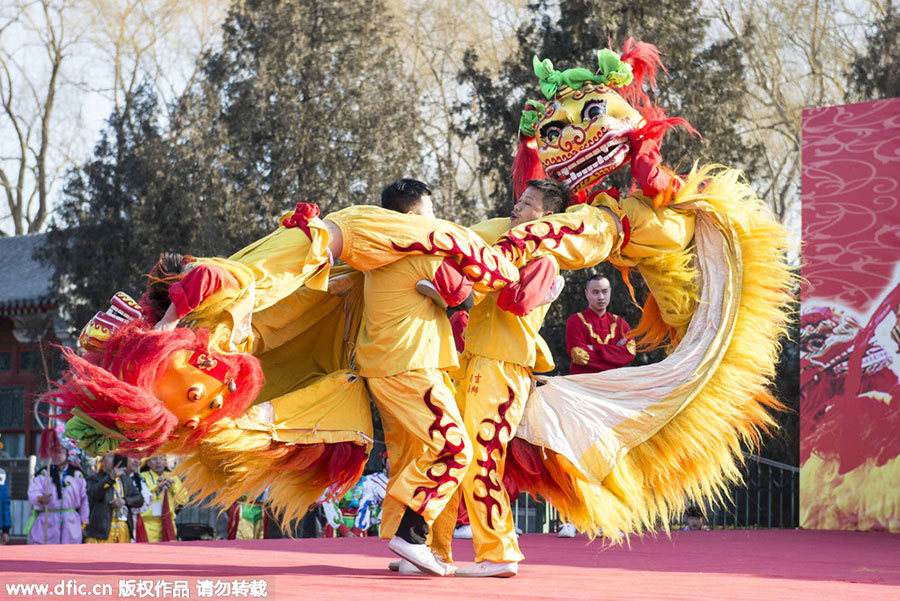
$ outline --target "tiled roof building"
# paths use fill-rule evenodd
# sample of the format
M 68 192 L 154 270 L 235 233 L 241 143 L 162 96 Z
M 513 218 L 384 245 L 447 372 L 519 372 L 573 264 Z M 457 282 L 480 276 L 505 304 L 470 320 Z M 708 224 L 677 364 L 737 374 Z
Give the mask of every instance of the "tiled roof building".
M 0 238 L 0 315 L 13 315 L 45 310 L 56 307 L 55 295 L 52 287 L 53 269 L 33 258 L 35 251 L 45 243 L 46 234 L 31 234 L 20 236 Z
M 0 451 L 0 457 L 23 457 L 34 453 L 37 447 L 40 428 L 33 414 L 32 398 L 44 390 L 48 375 L 54 378 L 53 367 L 57 353 L 52 344 L 72 344 L 64 322 L 58 314 L 58 301 L 53 284 L 54 269 L 35 258 L 35 253 L 46 241 L 46 234 L 30 234 L 22 236 L 0 238 L 0 436 L 3 447 Z M 51 408 L 40 405 L 39 412 L 46 413 Z

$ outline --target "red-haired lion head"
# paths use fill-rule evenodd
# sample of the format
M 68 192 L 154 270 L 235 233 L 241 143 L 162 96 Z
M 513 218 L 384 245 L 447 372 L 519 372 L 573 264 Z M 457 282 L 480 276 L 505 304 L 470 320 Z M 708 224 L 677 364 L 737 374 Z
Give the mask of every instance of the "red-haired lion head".
M 102 352 L 82 358 L 69 349 L 63 349 L 69 368 L 56 388 L 46 394 L 51 401 L 69 411 L 71 418 L 66 431 L 80 441 L 82 447 L 99 453 L 114 449 L 151 454 L 165 443 L 176 440 L 180 449 L 192 446 L 222 418 L 236 416 L 244 412 L 257 396 L 262 384 L 262 372 L 257 359 L 245 353 L 221 354 L 209 350 L 208 331 L 180 328 L 170 331 L 152 330 L 146 323 L 134 320 L 115 332 L 106 343 Z

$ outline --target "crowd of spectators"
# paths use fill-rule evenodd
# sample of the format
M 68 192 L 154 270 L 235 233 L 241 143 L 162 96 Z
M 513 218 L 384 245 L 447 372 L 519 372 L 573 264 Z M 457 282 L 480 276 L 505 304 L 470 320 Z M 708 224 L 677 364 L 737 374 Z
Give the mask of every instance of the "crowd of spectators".
M 28 499 L 33 511 L 26 527 L 27 544 L 54 544 L 156 542 L 232 539 L 243 540 L 291 537 L 300 538 L 377 535 L 387 479 L 387 469 L 362 476 L 357 484 L 340 499 L 326 497 L 301 520 L 293 524 L 280 524 L 267 507 L 265 493 L 254 499 L 244 499 L 228 508 L 217 507 L 210 499 L 191 499 L 186 494 L 181 480 L 172 472 L 169 458 L 161 454 L 143 460 L 110 452 L 98 460 L 92 462 L 76 451 L 69 441 L 60 437 L 66 446 L 58 445 L 37 470 L 28 488 Z M 0 470 L 0 545 L 9 543 L 12 523 L 10 515 L 9 484 L 5 471 Z

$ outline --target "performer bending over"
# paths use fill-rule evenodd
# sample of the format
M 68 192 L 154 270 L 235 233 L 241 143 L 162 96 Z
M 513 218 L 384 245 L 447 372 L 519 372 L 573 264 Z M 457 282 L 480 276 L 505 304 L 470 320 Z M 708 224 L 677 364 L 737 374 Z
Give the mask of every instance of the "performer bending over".
M 508 493 L 503 483 L 506 448 L 515 433 L 526 402 L 534 386 L 533 373 L 553 370 L 552 353 L 538 333 L 550 304 L 540 305 L 558 274 L 557 262 L 551 257 L 535 259 L 521 270 L 519 282 L 486 296 L 470 313 L 463 356 L 464 368 L 459 384 L 458 401 L 464 409 L 464 422 L 474 448 L 474 463 L 467 472 L 461 488 L 468 511 L 476 554 L 476 563 L 456 570 L 456 576 L 479 577 L 487 576 L 508 577 L 517 574 L 517 565 L 524 557 L 518 547 Z M 494 219 L 472 228 L 491 244 L 512 228 L 566 209 L 568 193 L 564 186 L 548 180 L 531 180 L 517 201 L 510 218 Z M 457 502 L 448 507 L 449 516 L 443 516 L 433 542 L 436 553 L 450 560 L 450 541 L 457 512 Z

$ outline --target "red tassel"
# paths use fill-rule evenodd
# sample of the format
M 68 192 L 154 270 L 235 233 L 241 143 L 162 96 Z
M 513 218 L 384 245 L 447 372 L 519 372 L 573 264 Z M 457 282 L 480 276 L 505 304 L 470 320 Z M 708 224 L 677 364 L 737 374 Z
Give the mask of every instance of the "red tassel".
M 571 476 L 564 471 L 556 460 L 554 452 L 534 445 L 520 438 L 513 438 L 508 446 L 504 477 L 504 483 L 508 491 L 519 490 L 554 501 L 561 501 L 574 498 L 574 488 Z
M 623 97 L 642 114 L 644 125 L 630 134 L 632 175 L 644 194 L 650 197 L 654 197 L 667 190 L 672 194 L 677 193 L 679 183 L 660 167 L 662 160 L 659 153 L 659 147 L 666 132 L 673 127 L 680 126 L 692 135 L 700 135 L 684 118 L 667 118 L 665 111 L 654 104 L 645 90 L 645 81 L 649 90 L 655 88 L 658 69 L 666 70 L 656 46 L 629 38 L 625 42 L 620 56 L 622 61 L 632 66 L 633 82 L 620 90 Z
M 661 61 L 658 48 L 653 44 L 637 41 L 630 36 L 624 43 L 620 58 L 624 62 L 632 66 L 633 81 L 627 88 L 642 89 L 645 80 L 651 89 L 656 86 L 656 77 L 658 69 L 668 72 Z
M 536 138 L 520 135 L 520 141 L 514 157 L 512 172 L 513 204 L 515 204 L 527 186 L 526 182 L 535 179 L 545 179 L 547 176 L 539 160 Z
M 693 127 L 685 120 L 681 118 L 666 118 L 663 110 L 655 107 L 645 112 L 645 118 L 649 115 L 656 118 L 647 120 L 644 126 L 630 134 L 631 146 L 630 156 L 632 177 L 647 197 L 654 198 L 661 193 L 668 190 L 671 196 L 678 192 L 680 184 L 669 172 L 662 168 L 662 158 L 659 150 L 659 146 L 665 133 L 670 129 L 677 126 L 682 127 L 691 134 L 699 135 Z
M 135 542 L 140 543 L 144 543 L 149 541 L 147 534 L 145 525 L 142 517 L 139 513 L 135 517 Z
M 176 541 L 176 535 L 174 521 L 174 517 L 170 507 L 168 489 L 163 490 L 163 501 L 161 521 L 162 527 L 162 541 L 167 542 Z
M 241 508 L 240 503 L 235 503 L 228 509 L 228 516 L 227 539 L 230 540 L 236 540 L 237 532 L 241 514 Z
M 62 448 L 60 441 L 55 430 L 51 428 L 46 428 L 41 432 L 40 444 L 38 452 L 38 456 L 42 461 L 49 462 L 55 454 L 59 452 Z
M 641 112 L 645 120 L 643 127 L 631 133 L 630 138 L 637 138 L 650 139 L 660 143 L 668 130 L 674 127 L 680 127 L 692 135 L 703 138 L 685 119 L 678 117 L 667 117 L 664 109 L 657 107 L 653 107 Z
M 304 482 L 309 486 L 330 487 L 335 496 L 341 496 L 353 485 L 357 482 L 362 473 L 368 454 L 365 447 L 347 441 L 335 443 L 323 443 L 288 445 L 273 441 L 267 452 L 273 457 L 271 469 L 277 473 L 296 472 L 302 474 Z
M 319 207 L 315 204 L 311 203 L 297 203 L 295 211 L 292 215 L 285 218 L 281 223 L 285 228 L 290 228 L 295 227 L 301 229 L 311 241 L 312 239 L 308 223 L 310 219 L 317 217 L 320 213 Z

